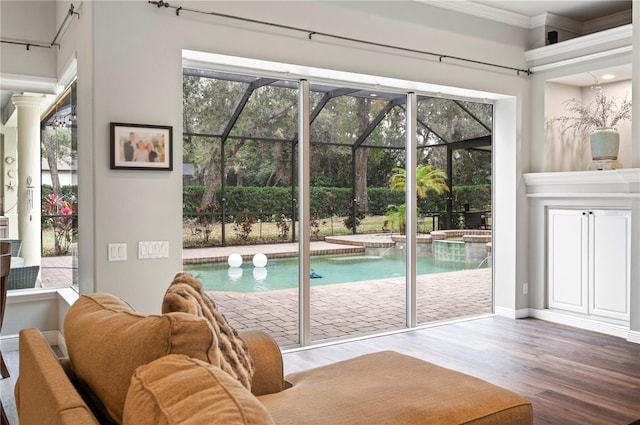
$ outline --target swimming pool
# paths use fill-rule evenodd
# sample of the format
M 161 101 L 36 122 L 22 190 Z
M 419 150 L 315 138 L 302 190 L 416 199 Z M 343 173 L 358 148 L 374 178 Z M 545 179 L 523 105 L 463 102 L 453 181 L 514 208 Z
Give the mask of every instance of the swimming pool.
M 206 291 L 254 292 L 293 288 L 298 287 L 298 257 L 278 259 L 269 259 L 266 267 L 256 269 L 248 260 L 241 267 L 231 268 L 225 263 L 212 263 L 184 265 L 184 271 L 193 274 L 202 284 Z M 405 277 L 405 257 L 401 255 L 372 256 L 347 254 L 348 255 L 327 255 L 310 257 L 312 273 L 321 277 L 311 279 L 311 285 L 322 285 L 398 277 Z M 475 264 L 435 260 L 432 256 L 419 256 L 417 263 L 417 274 L 439 273 L 474 268 L 479 265 Z

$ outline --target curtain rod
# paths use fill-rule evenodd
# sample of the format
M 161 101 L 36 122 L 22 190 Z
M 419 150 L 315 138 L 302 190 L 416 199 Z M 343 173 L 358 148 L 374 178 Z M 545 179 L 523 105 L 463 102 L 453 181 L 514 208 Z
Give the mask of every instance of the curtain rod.
M 26 46 L 26 50 L 30 50 L 31 47 L 50 48 L 54 46 L 54 45 L 59 47 L 58 39 L 63 29 L 66 25 L 69 19 L 76 15 L 80 18 L 80 14 L 74 11 L 74 6 L 75 5 L 71 4 L 67 13 L 55 36 L 51 43 L 45 44 L 40 42 L 22 41 L 18 40 L 0 39 L 0 42 L 3 43 L 19 45 Z
M 189 12 L 214 16 L 273 27 L 283 29 L 306 33 L 309 40 L 313 40 L 313 36 L 322 36 L 339 40 L 396 50 L 412 53 L 437 57 L 441 63 L 444 59 L 448 59 L 513 71 L 519 76 L 522 74 L 529 76 L 534 73 L 529 69 L 523 69 L 460 57 L 438 53 L 402 47 L 359 39 L 327 33 L 296 27 L 264 21 L 214 12 L 210 12 L 178 6 L 173 6 L 166 2 L 161 0 L 157 1 L 148 0 L 149 4 L 157 6 L 157 8 L 170 8 L 175 9 L 176 16 L 180 16 L 180 12 L 184 11 Z

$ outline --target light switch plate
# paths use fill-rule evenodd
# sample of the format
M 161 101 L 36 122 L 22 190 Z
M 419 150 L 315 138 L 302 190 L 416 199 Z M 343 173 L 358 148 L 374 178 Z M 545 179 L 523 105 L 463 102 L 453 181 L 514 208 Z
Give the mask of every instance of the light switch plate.
M 126 243 L 109 243 L 108 246 L 108 262 L 119 261 L 127 261 L 127 247 Z
M 169 241 L 139 241 L 138 244 L 138 259 L 154 259 L 169 258 Z

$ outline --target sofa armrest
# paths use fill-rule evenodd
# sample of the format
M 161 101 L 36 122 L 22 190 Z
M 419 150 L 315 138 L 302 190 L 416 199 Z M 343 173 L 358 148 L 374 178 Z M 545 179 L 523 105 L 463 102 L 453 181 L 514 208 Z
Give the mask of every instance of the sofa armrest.
M 19 345 L 19 374 L 14 391 L 19 421 L 24 424 L 42 424 L 47 423 L 85 425 L 99 425 L 100 423 L 94 416 L 74 387 L 41 333 L 34 328 L 20 330 Z
M 254 373 L 251 386 L 252 393 L 256 396 L 280 392 L 285 388 L 284 380 L 283 361 L 281 352 L 279 347 L 273 338 L 265 332 L 259 331 L 243 331 L 238 334 L 246 343 L 249 349 L 250 354 L 254 362 Z

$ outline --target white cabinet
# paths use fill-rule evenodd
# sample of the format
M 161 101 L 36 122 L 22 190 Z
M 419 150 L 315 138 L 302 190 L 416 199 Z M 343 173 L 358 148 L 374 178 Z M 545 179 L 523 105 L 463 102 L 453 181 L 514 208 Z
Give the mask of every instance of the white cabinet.
M 629 321 L 629 314 L 631 227 L 631 212 L 626 210 L 584 209 L 548 208 L 548 307 L 596 316 Z

